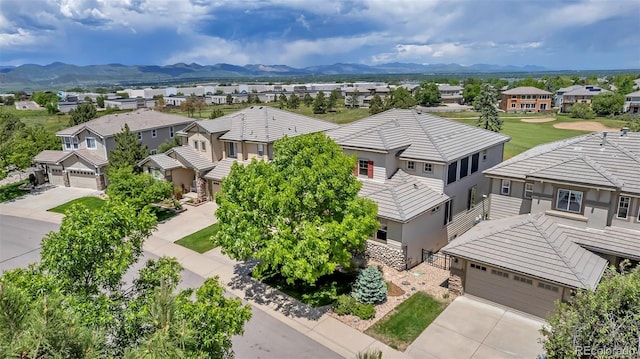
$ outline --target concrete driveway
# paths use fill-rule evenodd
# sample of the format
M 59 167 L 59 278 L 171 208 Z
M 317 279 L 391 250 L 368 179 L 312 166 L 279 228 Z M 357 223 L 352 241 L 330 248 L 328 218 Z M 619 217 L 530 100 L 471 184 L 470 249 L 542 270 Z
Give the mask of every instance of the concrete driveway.
M 491 304 L 466 295 L 456 298 L 445 310 L 407 349 L 405 353 L 414 358 L 472 358 L 476 359 L 485 358 L 534 358 L 543 352 L 542 346 L 539 342 L 540 335 L 539 330 L 544 323 L 542 320 L 520 314 L 512 311 L 505 307 Z
M 58 206 L 72 200 L 82 197 L 91 196 L 101 193 L 95 190 L 69 187 L 59 187 L 51 186 L 51 187 L 40 189 L 26 195 L 7 202 L 0 203 L 0 214 L 33 219 L 38 220 L 59 223 L 63 215 L 51 212 L 47 212 L 48 209 Z

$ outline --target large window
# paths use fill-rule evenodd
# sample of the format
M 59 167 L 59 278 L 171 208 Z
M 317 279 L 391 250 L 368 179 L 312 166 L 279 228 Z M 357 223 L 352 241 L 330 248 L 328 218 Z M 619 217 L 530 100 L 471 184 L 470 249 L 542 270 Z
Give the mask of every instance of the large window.
M 229 146 L 228 157 L 233 158 L 235 158 L 237 155 L 236 147 L 236 143 L 234 142 L 229 142 Z
M 86 146 L 89 149 L 96 149 L 96 141 L 94 137 L 87 137 L 85 138 Z
M 569 212 L 580 213 L 582 209 L 583 192 L 571 190 L 563 189 L 559 189 L 557 195 L 556 205 L 556 209 Z
M 454 162 L 450 164 L 449 163 L 448 170 L 447 184 L 450 184 L 456 181 L 457 173 L 457 162 Z
M 510 195 L 510 189 L 511 181 L 509 180 L 503 179 L 501 182 L 501 192 L 499 192 L 503 195 Z
M 627 219 L 629 211 L 630 205 L 630 197 L 625 197 L 621 196 L 619 199 L 617 214 L 617 218 L 622 219 Z
M 533 194 L 534 184 L 533 182 L 527 182 L 525 183 L 524 192 L 524 198 L 527 199 L 531 199 Z
M 460 179 L 461 179 L 467 176 L 468 174 L 469 159 L 470 158 L 466 157 L 460 160 L 460 176 L 459 174 Z
M 479 167 L 479 153 L 477 153 L 472 155 L 471 168 L 471 174 L 472 174 L 478 171 Z

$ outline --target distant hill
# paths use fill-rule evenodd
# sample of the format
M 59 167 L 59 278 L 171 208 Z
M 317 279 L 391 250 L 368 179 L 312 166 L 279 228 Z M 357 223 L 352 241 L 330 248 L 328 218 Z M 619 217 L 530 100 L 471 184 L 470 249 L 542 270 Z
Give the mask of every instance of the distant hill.
M 295 68 L 284 65 L 273 65 L 253 64 L 242 66 L 227 64 L 204 65 L 179 63 L 165 66 L 108 64 L 102 65 L 79 66 L 57 62 L 47 65 L 26 64 L 18 66 L 0 66 L 0 87 L 17 89 L 87 87 L 129 85 L 154 83 L 158 84 L 176 82 L 213 80 L 243 78 L 260 78 L 298 76 L 341 75 L 390 74 L 423 74 L 458 73 L 526 72 L 546 71 L 545 67 L 533 66 L 520 67 L 480 64 L 467 66 L 456 64 L 435 64 L 391 63 L 375 65 L 340 63 L 302 68 Z

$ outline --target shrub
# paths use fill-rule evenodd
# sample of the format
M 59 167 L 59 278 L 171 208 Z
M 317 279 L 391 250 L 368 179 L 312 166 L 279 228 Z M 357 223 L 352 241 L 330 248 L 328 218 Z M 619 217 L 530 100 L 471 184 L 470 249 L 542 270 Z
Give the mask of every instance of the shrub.
M 173 194 L 175 199 L 178 200 L 182 199 L 183 195 L 183 189 L 180 187 L 174 187 Z
M 354 314 L 355 308 L 358 304 L 355 298 L 349 295 L 339 295 L 334 305 L 334 312 L 340 316 Z
M 355 359 L 382 359 L 382 352 L 378 349 L 374 349 L 369 351 L 361 352 L 357 353 Z
M 353 314 L 357 316 L 361 319 L 366 320 L 370 319 L 374 317 L 376 313 L 375 308 L 373 304 L 369 304 L 357 303 L 357 305 Z
M 379 269 L 373 266 L 371 266 L 361 271 L 357 278 L 354 290 L 353 295 L 359 302 L 367 304 L 375 304 L 384 302 L 387 297 L 387 287 L 385 282 Z
M 596 116 L 590 105 L 586 103 L 575 103 L 569 110 L 570 116 L 574 118 L 587 119 L 592 119 Z

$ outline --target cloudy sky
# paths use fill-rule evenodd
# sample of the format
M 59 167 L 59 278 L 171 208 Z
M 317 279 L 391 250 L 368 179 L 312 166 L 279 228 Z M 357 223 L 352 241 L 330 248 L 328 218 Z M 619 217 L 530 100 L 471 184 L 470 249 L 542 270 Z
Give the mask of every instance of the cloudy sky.
M 556 69 L 597 69 L 640 68 L 640 0 L 591 0 L 569 1 L 539 0 L 410 0 L 406 1 L 376 0 L 335 1 L 331 0 L 242 0 L 224 1 L 202 0 L 0 0 L 0 65 L 18 65 L 26 63 L 46 64 L 57 61 L 80 65 L 113 63 L 166 65 L 180 62 L 206 64 L 225 63 L 238 64 L 283 64 L 300 67 L 340 62 L 374 64 L 393 62 L 523 65 L 530 64 Z

